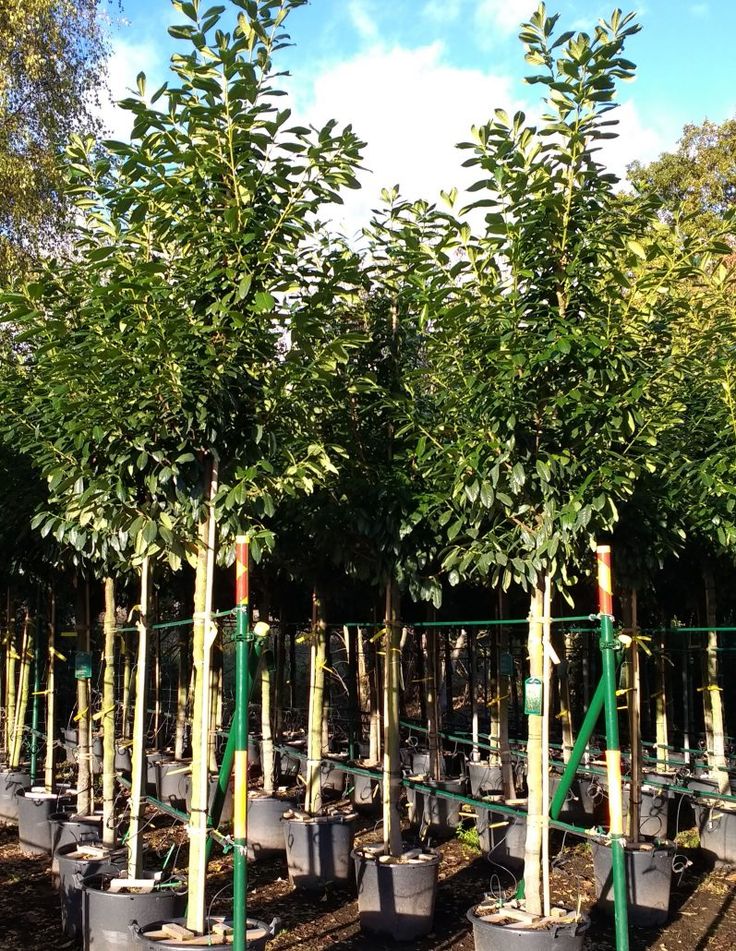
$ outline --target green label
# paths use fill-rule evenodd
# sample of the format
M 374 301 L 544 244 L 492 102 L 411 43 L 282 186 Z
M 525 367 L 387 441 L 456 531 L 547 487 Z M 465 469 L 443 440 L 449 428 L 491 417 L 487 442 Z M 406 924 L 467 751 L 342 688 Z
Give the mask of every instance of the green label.
M 500 675 L 509 677 L 514 675 L 514 665 L 513 656 L 509 653 L 501 653 L 499 660 L 499 671 Z
M 524 713 L 527 715 L 537 716 L 542 716 L 543 696 L 543 688 L 542 681 L 537 678 L 529 678 L 525 681 L 524 704 Z
M 75 655 L 75 678 L 80 680 L 85 679 L 90 679 L 92 675 L 92 656 L 90 652 L 77 651 Z

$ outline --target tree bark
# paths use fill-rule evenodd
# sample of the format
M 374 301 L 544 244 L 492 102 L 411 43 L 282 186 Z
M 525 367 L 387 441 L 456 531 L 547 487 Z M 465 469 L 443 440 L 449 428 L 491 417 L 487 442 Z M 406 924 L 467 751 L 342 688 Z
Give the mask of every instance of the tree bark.
M 109 847 L 114 847 L 116 838 L 114 802 L 115 804 L 115 630 L 116 622 L 115 599 L 115 586 L 113 578 L 107 577 L 104 583 L 104 600 L 105 604 L 104 625 L 104 651 L 102 713 L 103 747 L 103 775 L 102 779 L 103 791 L 103 843 Z
M 399 708 L 401 654 L 399 620 L 399 591 L 393 579 L 389 579 L 386 586 L 385 629 L 384 747 L 383 778 L 383 811 L 384 853 L 397 858 L 402 855 L 402 841 L 399 802 L 401 791 Z
M 717 617 L 715 580 L 711 566 L 706 565 L 703 570 L 705 590 L 706 624 L 710 629 L 707 634 L 706 649 L 702 656 L 703 674 L 703 701 L 709 771 L 718 784 L 719 793 L 727 794 L 730 788 L 725 747 L 725 725 L 721 689 L 718 683 L 719 677 L 718 651 L 719 641 L 718 634 L 715 629 Z
M 530 715 L 528 719 L 527 764 L 527 783 L 528 789 L 527 822 L 524 861 L 524 874 L 526 910 L 533 915 L 542 915 L 542 905 L 540 872 L 542 837 L 542 771 L 544 767 L 542 760 L 542 716 Z M 532 593 L 530 609 L 530 619 L 528 639 L 529 676 L 544 681 L 544 655 L 541 619 L 543 615 L 543 589 L 537 586 Z

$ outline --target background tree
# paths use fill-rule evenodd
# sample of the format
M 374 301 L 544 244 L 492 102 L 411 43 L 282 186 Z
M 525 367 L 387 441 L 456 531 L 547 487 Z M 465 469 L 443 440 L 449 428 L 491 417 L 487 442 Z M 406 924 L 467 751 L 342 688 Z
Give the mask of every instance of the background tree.
M 69 203 L 62 187 L 62 174 L 58 160 L 73 133 L 88 134 L 99 128 L 93 109 L 101 90 L 107 51 L 100 13 L 100 0 L 5 0 L 0 6 L 0 285 L 26 271 L 37 253 L 55 248 L 67 230 Z

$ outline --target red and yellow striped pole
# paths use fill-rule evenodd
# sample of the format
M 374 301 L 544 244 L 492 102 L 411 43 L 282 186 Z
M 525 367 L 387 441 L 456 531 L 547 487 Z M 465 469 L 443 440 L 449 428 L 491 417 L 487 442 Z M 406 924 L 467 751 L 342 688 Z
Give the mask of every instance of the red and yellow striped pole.
M 616 690 L 616 660 L 614 654 L 617 645 L 613 635 L 613 592 L 611 566 L 611 550 L 609 545 L 599 545 L 596 551 L 600 624 L 600 642 L 604 689 L 604 702 L 606 729 L 606 756 L 610 820 L 609 834 L 611 839 L 616 941 L 617 951 L 629 951 L 628 936 L 627 891 L 624 843 L 622 782 Z
M 249 620 L 249 546 L 246 536 L 238 536 L 236 540 L 236 562 L 235 705 L 234 801 L 233 828 L 234 861 L 233 880 L 234 897 L 233 910 L 233 946 L 236 951 L 245 951 L 247 927 L 247 858 L 246 854 L 247 820 L 248 723 L 249 666 L 248 662 Z

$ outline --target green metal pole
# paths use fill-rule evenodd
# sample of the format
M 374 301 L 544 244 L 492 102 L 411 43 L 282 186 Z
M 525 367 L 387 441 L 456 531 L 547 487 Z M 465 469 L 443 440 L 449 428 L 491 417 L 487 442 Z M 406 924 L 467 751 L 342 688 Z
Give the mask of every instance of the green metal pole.
M 567 794 L 573 781 L 599 717 L 604 705 L 604 699 L 606 691 L 606 680 L 602 678 L 597 687 L 583 721 L 569 760 L 561 777 L 550 806 L 550 815 L 552 819 L 557 819 L 565 802 Z
M 233 881 L 234 898 L 233 905 L 233 951 L 245 951 L 247 926 L 247 856 L 246 852 L 247 822 L 248 710 L 249 678 L 248 654 L 249 628 L 249 593 L 248 589 L 249 547 L 247 539 L 239 535 L 236 542 L 236 601 L 235 708 L 232 731 L 234 735 L 234 754 L 235 776 L 233 838 L 234 854 Z
M 611 840 L 616 942 L 616 951 L 629 951 L 625 844 L 624 840 L 621 768 L 616 691 L 616 658 L 614 652 L 617 647 L 613 632 L 613 608 L 610 546 L 597 546 L 598 585 L 600 620 L 600 645 L 602 657 L 602 681 L 605 685 L 604 700 L 607 746 L 606 755 L 610 817 L 609 835 Z
M 34 661 L 34 674 L 32 708 L 31 745 L 30 756 L 30 765 L 31 785 L 35 787 L 37 776 L 39 712 L 39 703 L 41 687 L 40 654 L 40 609 L 41 599 L 39 590 L 37 597 L 35 624 L 33 643 Z M 53 742 L 53 738 L 47 738 L 47 742 Z

